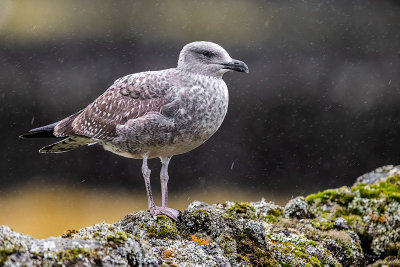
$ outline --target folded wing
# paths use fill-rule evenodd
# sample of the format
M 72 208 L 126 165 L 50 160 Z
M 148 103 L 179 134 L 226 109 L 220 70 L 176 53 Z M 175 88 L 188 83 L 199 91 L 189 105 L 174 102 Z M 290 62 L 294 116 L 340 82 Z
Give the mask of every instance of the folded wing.
M 43 148 L 39 151 L 45 153 L 57 153 L 69 151 L 78 147 L 91 144 L 97 141 L 107 140 L 111 140 L 117 136 L 116 126 L 125 124 L 128 120 L 139 118 L 150 112 L 162 112 L 164 106 L 168 101 L 165 95 L 170 86 L 164 79 L 163 82 L 147 82 L 151 77 L 146 78 L 131 76 L 125 76 L 114 83 L 109 89 L 83 110 L 59 122 L 54 128 L 54 135 L 58 137 L 67 137 L 66 139 Z
M 56 126 L 54 131 L 56 136 L 78 136 L 102 140 L 110 140 L 116 137 L 116 126 L 125 124 L 129 120 L 139 118 L 150 112 L 162 112 L 164 105 L 168 102 L 164 95 L 169 87 L 161 84 L 146 84 L 145 86 L 135 85 L 135 79 L 129 78 L 124 78 L 126 80 L 118 81 L 79 114 L 76 118 L 66 119 L 66 121 L 62 121 Z

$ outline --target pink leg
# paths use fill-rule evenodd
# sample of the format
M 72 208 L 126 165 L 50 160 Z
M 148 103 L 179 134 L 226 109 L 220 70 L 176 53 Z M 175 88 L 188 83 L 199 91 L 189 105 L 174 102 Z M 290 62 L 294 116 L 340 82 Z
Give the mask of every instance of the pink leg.
M 142 172 L 145 182 L 146 192 L 147 190 L 148 202 L 149 210 L 152 210 L 155 206 L 155 204 L 153 198 L 150 180 L 151 171 L 148 167 L 147 162 L 147 155 L 143 155 Z
M 168 207 L 168 182 L 169 178 L 168 173 L 168 165 L 171 158 L 169 157 L 161 157 L 162 167 L 161 166 L 160 178 L 162 194 L 162 207 Z
M 148 197 L 148 202 L 149 210 L 152 215 L 158 215 L 162 214 L 167 216 L 176 221 L 177 222 L 180 211 L 168 207 L 168 190 L 167 185 L 169 177 L 168 176 L 168 164 L 170 160 L 170 157 L 166 158 L 161 158 L 162 166 L 160 176 L 161 185 L 162 193 L 162 207 L 156 206 L 153 199 L 150 181 L 150 177 L 151 171 L 148 167 L 147 162 L 147 155 L 143 155 L 142 171 L 145 182 L 146 189 Z

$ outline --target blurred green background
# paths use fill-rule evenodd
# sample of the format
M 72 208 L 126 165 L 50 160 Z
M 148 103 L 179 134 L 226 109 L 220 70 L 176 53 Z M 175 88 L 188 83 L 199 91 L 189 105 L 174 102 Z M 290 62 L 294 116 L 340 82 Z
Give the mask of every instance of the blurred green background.
M 120 157 L 93 146 L 63 154 L 43 155 L 36 151 L 52 140 L 18 140 L 18 135 L 32 128 L 59 120 L 85 107 L 118 78 L 129 73 L 175 67 L 179 52 L 186 43 L 197 40 L 213 41 L 225 47 L 232 57 L 247 62 L 250 74 L 227 74 L 224 78 L 230 90 L 230 107 L 223 126 L 210 141 L 190 153 L 174 157 L 170 165 L 170 190 L 171 206 L 183 209 L 195 199 L 211 202 L 256 200 L 262 197 L 283 204 L 289 197 L 353 183 L 356 177 L 378 166 L 400 162 L 399 123 L 400 81 L 400 5 L 398 1 L 381 0 L 301 1 L 117 1 L 99 0 L 95 1 L 3 0 L 0 4 L 0 117 L 1 121 L 0 144 L 0 224 L 7 224 L 16 230 L 38 237 L 61 234 L 65 229 L 81 227 L 102 221 L 113 222 L 132 211 L 146 208 L 146 196 L 140 169 L 141 162 Z M 159 161 L 150 162 L 154 193 L 159 195 Z

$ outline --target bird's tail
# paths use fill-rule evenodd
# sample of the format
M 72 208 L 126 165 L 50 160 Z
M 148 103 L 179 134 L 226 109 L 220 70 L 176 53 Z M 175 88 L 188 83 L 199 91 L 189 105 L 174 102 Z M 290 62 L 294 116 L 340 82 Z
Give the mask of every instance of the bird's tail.
M 75 117 L 81 113 L 81 111 L 72 115 L 58 122 L 57 122 L 30 130 L 28 133 L 20 135 L 19 138 L 23 139 L 28 138 L 46 138 L 50 137 L 57 138 L 63 138 L 63 140 L 49 145 L 40 149 L 39 152 L 42 153 L 59 153 L 66 152 L 72 150 L 81 146 L 90 145 L 96 143 L 95 141 L 89 138 L 81 136 L 75 136 L 73 133 L 71 123 Z M 56 126 L 57 135 L 54 134 Z
M 28 138 L 40 138 L 57 137 L 53 134 L 55 126 L 60 122 L 56 122 L 45 126 L 40 127 L 29 130 L 29 132 L 25 134 L 20 135 L 19 138 L 23 139 Z
M 66 138 L 61 141 L 57 142 L 42 148 L 38 151 L 41 153 L 61 153 L 65 152 L 70 151 L 79 147 L 96 143 L 92 140 L 84 137 L 71 136 Z
M 51 137 L 64 138 L 74 134 L 73 133 L 72 127 L 71 125 L 74 120 L 83 110 L 81 110 L 76 113 L 60 121 L 47 125 L 29 130 L 29 132 L 25 134 L 20 135 L 19 138 L 23 139 L 26 138 L 47 138 Z M 57 130 L 58 134 L 54 136 L 54 132 L 56 127 L 57 127 L 56 132 Z

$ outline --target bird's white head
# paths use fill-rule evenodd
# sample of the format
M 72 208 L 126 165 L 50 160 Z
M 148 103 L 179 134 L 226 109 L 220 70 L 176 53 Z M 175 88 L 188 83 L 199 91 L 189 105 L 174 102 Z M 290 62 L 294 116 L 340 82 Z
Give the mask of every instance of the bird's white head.
M 232 70 L 235 71 L 248 73 L 250 71 L 244 62 L 238 60 L 232 59 L 226 50 L 219 45 L 211 42 L 203 41 L 197 41 L 185 45 L 180 53 L 178 64 L 178 69 L 198 74 L 217 77 L 221 77 L 225 73 Z

